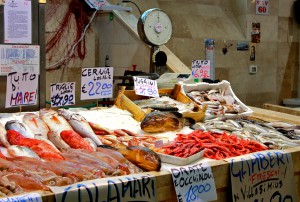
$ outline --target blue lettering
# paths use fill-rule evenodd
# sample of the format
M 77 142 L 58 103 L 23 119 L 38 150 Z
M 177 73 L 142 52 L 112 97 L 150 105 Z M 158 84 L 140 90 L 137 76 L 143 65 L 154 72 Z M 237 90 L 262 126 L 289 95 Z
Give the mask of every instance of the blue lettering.
M 107 202 L 114 201 L 112 200 L 117 200 L 117 202 L 121 202 L 119 191 L 117 185 L 114 181 L 110 180 L 106 181 L 108 182 L 108 191 Z M 116 192 L 116 196 L 112 196 L 113 190 L 117 191 Z
M 257 154 L 257 155 L 260 159 L 260 164 L 262 169 L 264 169 L 264 170 L 268 168 L 269 164 L 269 162 L 266 158 L 266 156 L 260 153 Z

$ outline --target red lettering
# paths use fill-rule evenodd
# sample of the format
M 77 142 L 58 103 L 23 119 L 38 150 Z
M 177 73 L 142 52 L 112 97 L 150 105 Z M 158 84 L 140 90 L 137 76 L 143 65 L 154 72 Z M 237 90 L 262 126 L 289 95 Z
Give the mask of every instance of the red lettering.
M 23 104 L 22 100 L 23 102 L 22 92 L 19 92 L 17 96 L 17 99 L 16 104 Z
M 26 103 L 27 102 L 28 104 L 28 99 L 29 93 L 27 92 L 25 92 L 24 97 L 24 103 Z
M 33 101 L 33 98 L 35 94 L 35 92 L 31 92 L 30 95 L 29 99 L 30 97 L 29 102 L 31 102 Z

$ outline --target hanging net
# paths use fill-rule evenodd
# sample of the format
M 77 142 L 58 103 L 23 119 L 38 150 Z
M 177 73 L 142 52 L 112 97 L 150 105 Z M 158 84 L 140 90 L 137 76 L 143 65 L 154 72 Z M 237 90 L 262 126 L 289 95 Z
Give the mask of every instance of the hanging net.
M 85 34 L 91 30 L 90 25 L 94 18 L 97 11 L 92 9 L 88 6 L 84 0 L 48 0 L 46 6 L 45 12 L 46 32 L 46 70 L 51 70 L 58 69 L 62 67 L 69 67 L 76 66 L 76 62 L 82 63 L 87 53 L 86 44 Z

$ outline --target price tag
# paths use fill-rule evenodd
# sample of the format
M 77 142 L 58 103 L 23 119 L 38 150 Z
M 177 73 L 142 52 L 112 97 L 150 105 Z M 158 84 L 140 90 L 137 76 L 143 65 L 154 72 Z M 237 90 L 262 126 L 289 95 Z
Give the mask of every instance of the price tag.
M 37 73 L 19 72 L 12 72 L 7 75 L 6 94 L 6 103 L 5 108 L 13 107 L 31 105 L 36 105 L 37 101 L 38 83 L 38 75 Z
M 61 106 L 74 105 L 75 103 L 75 82 L 68 82 L 64 83 L 51 83 L 50 86 L 51 103 L 51 107 L 57 107 Z
M 157 201 L 157 193 L 156 182 L 155 177 L 148 174 L 133 174 L 129 176 L 123 176 L 106 178 L 86 181 L 80 183 L 74 184 L 67 186 L 56 186 L 50 187 L 51 191 L 55 194 L 56 200 L 60 202 L 79 201 L 98 201 L 102 202 L 121 201 L 125 201 L 138 202 L 143 201 L 152 202 Z
M 230 169 L 232 192 L 232 198 L 234 202 L 242 202 L 265 201 L 275 202 L 276 201 L 297 201 L 294 180 L 293 164 L 292 161 L 291 154 L 280 150 L 269 150 L 255 153 L 239 157 L 232 158 L 230 164 Z
M 192 60 L 192 74 L 193 78 L 211 78 L 210 73 L 210 60 Z
M 185 166 L 181 167 L 177 167 L 169 168 L 172 174 L 173 182 L 174 184 L 178 202 L 192 202 L 201 201 L 199 202 L 217 200 L 217 196 L 215 184 L 213 174 L 211 168 L 207 162 L 198 164 Z
M 28 193 L 30 194 L 26 194 L 10 197 L 2 198 L 1 197 L 0 202 L 42 202 L 42 198 L 40 194 L 36 193 Z
M 256 14 L 263 15 L 268 15 L 269 13 L 269 0 L 256 0 Z
M 154 97 L 159 97 L 158 91 L 157 84 L 156 80 L 147 79 L 145 78 L 133 77 L 134 81 L 134 89 L 136 94 L 139 95 Z
M 81 100 L 96 99 L 105 98 L 109 98 L 113 97 L 113 67 L 102 67 L 98 68 L 84 68 L 82 69 L 81 82 Z

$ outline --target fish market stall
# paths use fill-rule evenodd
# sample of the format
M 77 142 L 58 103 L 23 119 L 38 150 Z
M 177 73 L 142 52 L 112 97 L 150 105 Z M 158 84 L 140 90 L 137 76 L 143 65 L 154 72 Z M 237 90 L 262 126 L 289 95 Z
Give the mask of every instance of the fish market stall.
M 147 98 L 141 99 L 130 91 L 120 92 L 114 106 L 109 108 L 97 108 L 89 110 L 42 109 L 36 112 L 31 112 L 0 114 L 0 128 L 2 145 L 0 163 L 2 168 L 0 182 L 0 191 L 3 198 L 30 193 L 39 193 L 44 201 L 60 201 L 77 200 L 79 195 L 87 194 L 95 200 L 105 196 L 105 201 L 113 201 L 122 198 L 121 190 L 129 196 L 135 196 L 150 197 L 148 201 L 176 201 L 177 196 L 170 169 L 182 166 L 207 164 L 211 169 L 215 186 L 217 201 L 230 201 L 232 197 L 232 186 L 230 170 L 230 159 L 238 156 L 260 151 L 268 152 L 282 149 L 291 156 L 291 161 L 294 171 L 289 173 L 293 178 L 298 198 L 300 198 L 300 146 L 297 138 L 298 128 L 300 121 L 297 116 L 251 107 L 246 107 L 246 112 L 252 111 L 251 117 L 224 117 L 218 120 L 209 119 L 205 120 L 207 106 L 199 106 L 179 90 L 178 86 L 173 89 L 160 89 L 160 93 L 167 96 L 159 99 L 158 104 Z M 85 187 L 86 192 L 78 191 L 80 187 Z M 133 201 L 141 199 L 135 198 L 126 198 Z M 281 130 L 269 132 L 277 127 Z M 223 133 L 221 129 L 232 132 Z M 120 191 L 110 192 L 112 188 Z M 182 116 L 176 116 L 179 111 Z M 27 180 L 30 185 L 23 183 Z M 143 101 L 150 100 L 150 104 Z M 280 136 L 281 132 L 287 136 Z M 213 96 L 218 96 L 215 91 Z

